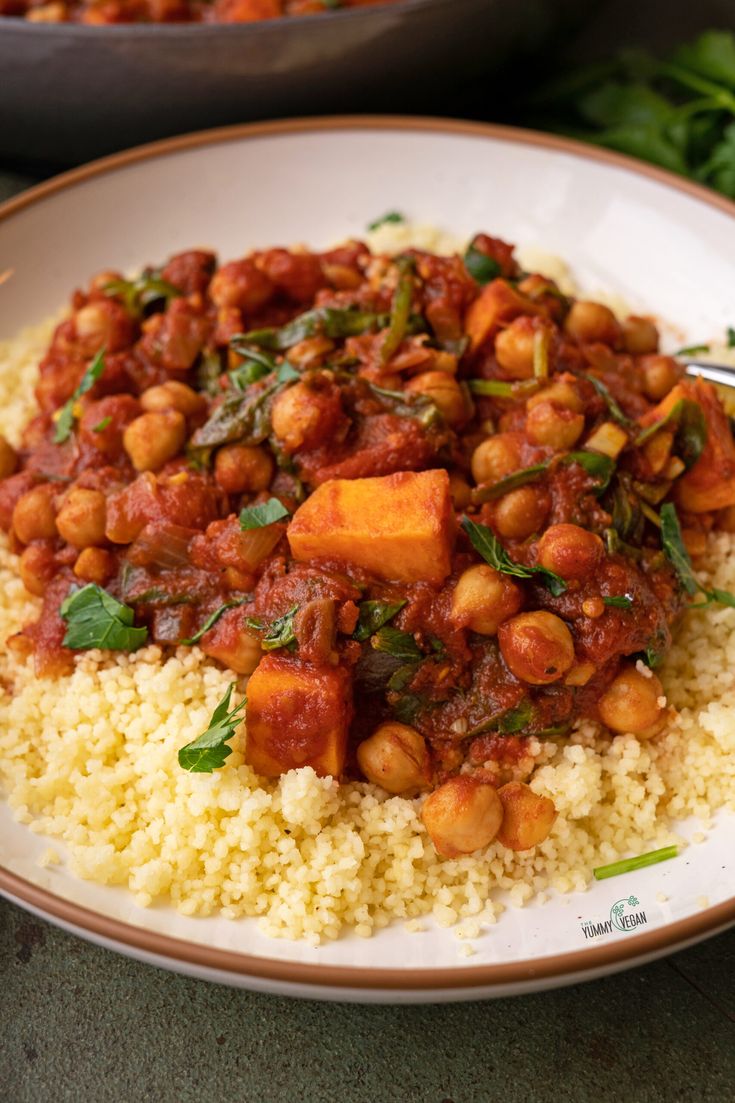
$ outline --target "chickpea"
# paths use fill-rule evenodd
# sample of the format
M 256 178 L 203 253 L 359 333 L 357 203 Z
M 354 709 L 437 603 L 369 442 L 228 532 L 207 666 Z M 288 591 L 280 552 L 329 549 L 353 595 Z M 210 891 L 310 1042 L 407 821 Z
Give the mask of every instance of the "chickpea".
M 467 775 L 459 775 L 451 778 L 428 796 L 422 808 L 422 819 L 437 852 L 441 857 L 452 858 L 484 848 L 494 839 L 501 825 L 503 814 L 503 806 L 494 787 Z
M 109 299 L 93 300 L 78 310 L 74 316 L 74 325 L 77 338 L 89 349 L 97 349 L 104 346 L 108 351 L 115 351 L 124 343 L 123 334 L 130 329 L 130 323 L 121 305 Z
M 309 385 L 301 380 L 277 395 L 272 406 L 271 415 L 273 432 L 287 451 L 293 452 L 303 447 L 312 448 L 318 445 L 334 422 L 335 401 L 332 396 Z
M 548 512 L 548 502 L 546 495 L 531 486 L 524 486 L 508 492 L 496 501 L 493 511 L 493 521 L 500 535 L 509 539 L 524 539 L 536 532 L 542 527 Z
M 663 399 L 681 378 L 683 372 L 681 367 L 674 358 L 662 355 L 647 355 L 641 357 L 638 362 L 643 374 L 643 384 L 646 395 L 653 400 L 657 401 Z
M 508 577 L 486 564 L 479 564 L 464 571 L 457 583 L 452 596 L 451 618 L 458 627 L 465 627 L 483 635 L 491 636 L 496 633 L 501 622 L 519 611 L 522 601 L 522 592 L 519 586 Z
M 357 749 L 357 759 L 361 770 L 369 781 L 394 794 L 411 793 L 426 787 L 430 778 L 430 759 L 425 740 L 414 728 L 398 722 L 390 721 L 379 726 L 371 736 L 360 743 Z
M 55 572 L 55 567 L 53 551 L 47 546 L 37 544 L 26 547 L 20 558 L 19 569 L 21 579 L 26 589 L 31 593 L 38 596 L 44 595 Z
M 501 625 L 497 631 L 501 653 L 511 672 L 519 679 L 533 685 L 549 684 L 560 679 L 574 664 L 575 656 L 573 639 L 565 622 L 555 615 L 546 611 L 536 611 L 521 614 Z
M 458 474 L 452 474 L 450 477 L 450 492 L 453 504 L 456 510 L 461 510 L 465 509 L 469 506 L 471 499 L 471 491 L 468 481 Z
M 268 487 L 274 475 L 274 464 L 271 456 L 260 447 L 235 444 L 223 446 L 217 453 L 215 459 L 215 479 L 218 485 L 228 493 L 260 492 Z
M 0 435 L 0 479 L 4 479 L 15 473 L 17 468 L 18 458 L 15 451 L 4 436 Z
M 534 374 L 534 347 L 536 333 L 540 331 L 537 320 L 531 316 L 524 315 L 515 319 L 497 335 L 495 342 L 495 356 L 506 375 L 515 380 L 522 380 L 532 378 Z
M 487 439 L 475 448 L 471 461 L 471 470 L 476 484 L 493 483 L 519 469 L 521 465 L 521 452 L 519 435 L 512 433 L 500 433 Z
M 271 297 L 275 289 L 270 279 L 249 258 L 224 264 L 214 275 L 209 286 L 210 297 L 218 308 L 233 307 L 249 311 L 253 311 L 264 305 Z
M 555 805 L 551 799 L 535 793 L 528 785 L 513 780 L 496 791 L 503 807 L 503 820 L 497 836 L 499 843 L 515 851 L 528 850 L 538 845 L 548 837 L 557 815 Z
M 59 535 L 67 542 L 78 548 L 83 548 L 103 543 L 105 539 L 106 513 L 106 502 L 104 494 L 97 490 L 73 487 L 64 498 L 56 519 Z
M 553 448 L 557 451 L 564 451 L 572 448 L 582 434 L 585 424 L 584 416 L 567 409 L 559 408 L 548 402 L 537 403 L 529 412 L 526 421 L 526 433 L 532 443 Z
M 58 490 L 52 485 L 47 483 L 34 487 L 21 496 L 14 507 L 12 517 L 12 528 L 18 539 L 25 544 L 38 539 L 51 539 L 57 535 L 56 517 L 53 500 Z
M 526 404 L 527 411 L 531 411 L 536 405 L 548 402 L 557 407 L 571 410 L 576 413 L 583 413 L 583 403 L 576 386 L 571 381 L 563 380 L 557 380 L 527 399 Z
M 186 439 L 186 422 L 183 414 L 176 410 L 148 412 L 136 418 L 125 428 L 123 436 L 123 446 L 136 470 L 141 472 L 158 469 L 180 452 Z
M 567 522 L 548 527 L 538 543 L 538 561 L 543 567 L 554 572 L 567 580 L 591 578 L 603 559 L 605 552 L 603 541 L 599 536 L 579 526 Z
M 424 395 L 433 401 L 448 424 L 453 425 L 465 421 L 470 414 L 469 405 L 464 393 L 455 378 L 445 371 L 428 371 L 420 374 L 411 379 L 406 388 L 407 392 Z
M 588 343 L 599 342 L 610 345 L 616 345 L 620 335 L 620 326 L 612 311 L 607 307 L 599 303 L 581 300 L 574 303 L 566 317 L 564 324 L 565 331 L 576 340 L 581 343 Z
M 170 380 L 165 383 L 148 388 L 140 395 L 140 404 L 145 412 L 158 411 L 177 410 L 186 417 L 196 416 L 206 409 L 206 399 L 186 384 L 174 380 Z
M 658 350 L 659 334 L 656 325 L 648 318 L 632 315 L 623 320 L 623 344 L 626 351 L 633 355 L 654 353 Z
M 113 555 L 104 549 L 97 547 L 86 547 L 80 553 L 74 565 L 73 571 L 75 576 L 86 582 L 94 582 L 102 586 L 115 574 L 115 563 Z
M 598 705 L 599 714 L 603 724 L 614 732 L 635 734 L 642 738 L 648 738 L 659 730 L 666 711 L 658 701 L 663 698 L 663 688 L 659 679 L 652 672 L 649 678 L 632 666 L 624 669 L 614 680 L 599 700 Z
M 288 354 L 288 361 L 301 370 L 304 370 L 318 366 L 323 362 L 327 354 L 334 349 L 334 342 L 326 337 L 318 336 L 305 339 L 290 348 Z

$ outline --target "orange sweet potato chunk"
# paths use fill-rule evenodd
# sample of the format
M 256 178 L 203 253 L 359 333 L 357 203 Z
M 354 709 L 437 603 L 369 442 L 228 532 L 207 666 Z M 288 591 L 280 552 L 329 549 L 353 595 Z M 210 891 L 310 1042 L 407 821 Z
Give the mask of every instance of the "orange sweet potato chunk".
M 292 554 L 296 560 L 336 560 L 361 567 L 376 577 L 396 581 L 427 581 L 438 585 L 451 573 L 450 559 L 455 530 L 448 476 L 445 470 L 402 472 L 383 477 L 330 481 L 323 484 L 298 508 L 289 526 L 288 537 Z
M 481 293 L 470 306 L 465 317 L 465 330 L 470 339 L 470 347 L 472 351 L 478 349 L 491 335 L 496 334 L 499 328 L 521 314 L 539 314 L 539 309 L 533 301 L 522 295 L 503 279 L 495 279 L 484 287 Z
M 293 656 L 268 655 L 263 657 L 247 685 L 247 728 L 245 760 L 261 776 L 277 776 L 291 769 L 311 766 L 319 776 L 340 776 L 344 768 L 348 731 L 352 716 L 351 679 L 349 671 L 340 667 L 316 667 L 306 665 Z

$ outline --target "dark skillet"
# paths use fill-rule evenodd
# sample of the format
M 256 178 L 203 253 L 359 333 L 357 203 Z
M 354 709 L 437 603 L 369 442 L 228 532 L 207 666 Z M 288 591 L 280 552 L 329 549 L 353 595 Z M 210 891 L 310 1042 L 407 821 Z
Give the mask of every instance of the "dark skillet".
M 31 23 L 16 18 L 0 18 L 0 157 L 69 165 L 166 135 L 227 123 L 284 115 L 352 110 L 422 111 L 422 98 L 430 97 L 432 111 L 440 113 L 443 88 L 448 96 L 460 80 L 479 73 L 540 42 L 560 17 L 580 6 L 577 0 L 402 0 L 396 3 L 239 25 L 164 24 L 97 26 Z

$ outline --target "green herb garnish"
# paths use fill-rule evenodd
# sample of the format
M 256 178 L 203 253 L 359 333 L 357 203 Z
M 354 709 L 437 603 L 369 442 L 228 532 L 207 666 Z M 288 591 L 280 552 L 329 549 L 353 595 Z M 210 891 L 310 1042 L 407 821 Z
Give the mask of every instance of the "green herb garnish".
M 589 474 L 599 480 L 599 485 L 594 492 L 598 494 L 607 489 L 616 466 L 615 461 L 611 458 L 600 453 L 580 451 L 569 453 L 564 462 L 578 464 Z
M 397 224 L 404 223 L 406 220 L 404 215 L 396 211 L 391 211 L 368 223 L 367 230 L 371 232 L 386 224 Z
M 251 384 L 264 377 L 277 369 L 278 365 L 274 355 L 262 349 L 250 346 L 246 343 L 244 334 L 236 334 L 230 340 L 229 345 L 235 353 L 243 358 L 245 362 L 228 373 L 233 385 L 243 391 Z
M 82 588 L 70 593 L 62 603 L 59 610 L 61 616 L 67 623 L 67 630 L 62 642 L 64 646 L 77 650 L 96 648 L 115 650 L 134 651 L 145 643 L 148 633 L 147 627 L 134 627 L 134 610 L 129 606 L 121 603 L 96 584 L 90 583 Z
M 85 372 L 77 387 L 68 401 L 62 407 L 57 419 L 53 441 L 58 444 L 63 443 L 70 437 L 73 428 L 75 417 L 75 406 L 81 397 L 89 391 L 101 376 L 104 371 L 104 347 L 96 354 L 90 366 Z
M 689 399 L 679 399 L 665 416 L 642 431 L 634 442 L 636 446 L 640 446 L 666 426 L 675 430 L 675 439 L 674 446 L 676 454 L 681 458 L 686 470 L 690 469 L 700 457 L 707 441 L 707 425 L 704 413 L 699 404 Z
M 468 272 L 477 283 L 484 285 L 501 275 L 502 271 L 501 266 L 497 260 L 476 248 L 471 242 L 464 255 L 464 263 Z
M 702 353 L 710 353 L 710 346 L 707 344 L 699 344 L 697 345 L 686 346 L 677 350 L 674 355 L 682 357 L 693 356 Z
M 365 381 L 370 392 L 380 399 L 385 408 L 399 416 L 413 418 L 418 421 L 426 428 L 442 421 L 441 413 L 435 403 L 426 395 L 390 390 L 373 383 Z
M 595 377 L 587 374 L 583 376 L 593 387 L 601 398 L 603 399 L 610 415 L 613 419 L 624 428 L 629 429 L 634 426 L 634 422 L 624 413 L 617 401 L 603 382 Z
M 244 508 L 239 515 L 240 529 L 249 530 L 261 528 L 290 517 L 289 512 L 277 498 L 271 497 L 266 503 Z
M 492 484 L 477 487 L 472 493 L 472 499 L 475 505 L 496 499 L 515 489 L 537 481 L 545 474 L 549 465 L 547 461 L 515 472 Z
M 269 651 L 281 648 L 286 648 L 293 650 L 296 644 L 294 621 L 299 608 L 297 603 L 283 615 L 272 621 L 270 625 L 266 626 L 258 618 L 246 618 L 245 622 L 248 627 L 263 633 L 261 640 L 261 646 L 264 651 Z
M 227 610 L 240 606 L 250 599 L 248 597 L 235 601 L 227 602 L 221 605 L 209 615 L 198 631 L 192 637 L 180 639 L 179 645 L 192 646 L 198 642 L 217 622 Z
M 691 596 L 700 591 L 707 599 L 703 604 L 704 606 L 715 603 L 735 608 L 735 594 L 715 588 L 709 589 L 702 586 L 697 579 L 692 568 L 691 561 L 683 540 L 680 524 L 675 506 L 671 503 L 666 503 L 661 507 L 660 516 L 662 545 L 664 553 L 674 569 L 685 591 Z M 700 605 L 694 608 L 704 607 Z
M 529 395 L 538 390 L 539 384 L 535 378 L 512 383 L 507 381 L 493 379 L 492 380 L 476 378 L 466 381 L 471 393 L 484 397 L 491 397 L 520 399 Z
M 726 332 L 726 343 L 728 348 L 735 348 L 735 327 L 728 326 Z
M 178 753 L 178 762 L 181 767 L 190 772 L 212 773 L 214 769 L 221 768 L 233 749 L 226 744 L 234 736 L 236 727 L 243 720 L 243 711 L 248 701 L 245 697 L 230 711 L 231 692 L 235 686 L 234 681 L 228 688 L 212 715 L 207 729 L 193 741 L 180 749 Z
M 111 424 L 112 418 L 111 416 L 105 416 L 99 423 L 93 427 L 93 432 L 98 433 L 102 432 Z
M 461 526 L 467 534 L 474 548 L 487 563 L 499 572 L 527 580 L 537 575 L 553 596 L 558 596 L 567 590 L 567 584 L 559 575 L 541 566 L 526 566 L 513 561 L 491 529 L 484 525 L 472 521 L 464 515 L 461 522 Z
M 202 464 L 208 463 L 212 449 L 228 443 L 239 442 L 250 445 L 261 444 L 268 436 L 271 429 L 269 400 L 279 388 L 279 383 L 275 382 L 256 393 L 235 391 L 228 395 L 203 426 L 196 430 L 189 443 L 187 451 L 191 459 Z
M 422 659 L 423 655 L 412 635 L 388 625 L 383 625 L 371 638 L 371 645 L 375 650 L 386 653 L 405 662 L 416 662 Z
M 603 600 L 603 604 L 608 607 L 628 609 L 633 608 L 633 600 L 627 595 L 604 597 Z
M 377 331 L 386 327 L 390 321 L 390 315 L 349 308 L 319 307 L 303 313 L 281 327 L 250 331 L 242 335 L 242 342 L 272 351 L 284 351 L 305 339 L 316 336 L 325 336 L 331 338 L 344 338 Z
M 532 719 L 534 710 L 531 702 L 528 698 L 524 698 L 517 706 L 508 710 L 499 718 L 498 725 L 498 730 L 505 734 L 511 734 L 522 730 L 528 726 Z
M 278 384 L 284 384 L 296 381 L 300 378 L 299 372 L 287 361 L 283 361 L 277 370 L 276 376 Z
M 145 273 L 133 280 L 122 279 L 110 281 L 103 289 L 107 296 L 121 299 L 128 313 L 138 318 L 144 313 L 145 309 L 157 301 L 164 300 L 166 307 L 173 298 L 180 297 L 182 293 L 179 288 L 162 278 L 158 272 L 153 271 Z
M 678 848 L 676 844 L 631 858 L 622 860 L 593 869 L 593 874 L 596 880 L 602 880 L 662 862 L 678 856 Z
M 405 599 L 395 602 L 385 602 L 377 600 L 367 600 L 360 603 L 358 621 L 353 634 L 353 639 L 364 642 L 393 618 L 406 603 Z

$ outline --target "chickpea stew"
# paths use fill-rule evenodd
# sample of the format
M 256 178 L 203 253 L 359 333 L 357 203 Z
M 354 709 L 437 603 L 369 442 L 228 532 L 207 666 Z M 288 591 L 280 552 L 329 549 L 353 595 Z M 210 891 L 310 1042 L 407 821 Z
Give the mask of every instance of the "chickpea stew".
M 318 14 L 334 10 L 397 2 L 397 0 L 0 0 L 0 16 L 17 16 L 36 23 L 81 23 L 89 25 L 102 25 L 140 23 L 248 23 L 285 17 Z
M 204 250 L 183 253 L 133 279 L 103 271 L 72 298 L 72 314 L 58 326 L 42 363 L 36 393 L 39 408 L 17 450 L 0 439 L 0 526 L 9 534 L 26 590 L 44 599 L 40 617 L 8 641 L 15 653 L 32 656 L 39 677 L 63 677 L 85 649 L 131 652 L 150 641 L 166 648 L 195 646 L 237 675 L 248 675 L 247 700 L 231 707 L 231 686 L 204 734 L 179 753 L 183 769 L 207 771 L 223 766 L 246 708 L 245 761 L 262 777 L 276 777 L 303 765 L 343 780 L 364 778 L 392 794 L 426 796 L 421 817 L 439 855 L 449 858 L 481 849 L 494 839 L 514 850 L 527 850 L 545 840 L 555 820 L 554 802 L 526 785 L 533 768 L 527 740 L 564 740 L 581 718 L 647 741 L 665 729 L 670 710 L 655 671 L 670 645 L 672 631 L 689 604 L 735 603 L 729 592 L 701 588 L 692 567 L 713 528 L 731 529 L 735 495 L 735 446 L 727 416 L 712 386 L 685 378 L 677 359 L 659 353 L 657 328 L 647 318 L 618 319 L 606 306 L 564 296 L 551 279 L 519 269 L 511 245 L 479 233 L 462 258 L 411 249 L 397 257 L 374 255 L 358 241 L 322 253 L 274 248 L 222 265 Z

